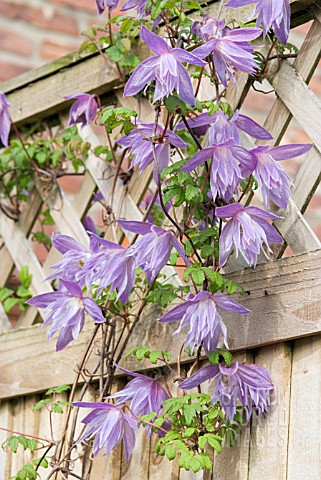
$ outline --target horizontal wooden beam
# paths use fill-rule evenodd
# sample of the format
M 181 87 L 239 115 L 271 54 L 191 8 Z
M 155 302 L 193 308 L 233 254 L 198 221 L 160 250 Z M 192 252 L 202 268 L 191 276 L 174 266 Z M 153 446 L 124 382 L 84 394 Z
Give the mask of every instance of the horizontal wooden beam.
M 247 293 L 243 295 L 233 297 L 253 312 L 249 315 L 234 316 L 224 312 L 223 316 L 228 330 L 228 341 L 232 351 L 247 349 L 321 333 L 321 250 L 312 252 L 258 266 L 255 270 L 247 269 L 228 276 L 243 285 Z M 55 342 L 47 343 L 46 330 L 37 325 L 0 335 L 0 399 L 42 391 L 52 386 L 72 383 L 80 360 L 94 327 L 88 320 L 87 325 L 77 340 L 61 352 L 55 353 Z M 149 309 L 142 322 L 138 324 L 127 350 L 132 346 L 149 345 L 155 349 L 164 344 L 171 354 L 174 362 L 184 338 L 184 334 L 172 335 L 178 324 L 161 324 L 158 320 L 161 313 L 157 307 Z M 126 364 L 129 369 L 147 368 L 147 365 L 131 363 Z M 94 356 L 88 369 L 97 362 L 98 358 Z M 98 349 L 98 343 L 92 349 Z

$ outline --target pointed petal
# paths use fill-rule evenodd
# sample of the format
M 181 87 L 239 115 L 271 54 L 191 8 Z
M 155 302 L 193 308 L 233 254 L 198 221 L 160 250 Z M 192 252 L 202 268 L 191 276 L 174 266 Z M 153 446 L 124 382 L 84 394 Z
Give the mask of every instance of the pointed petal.
M 280 146 L 272 148 L 268 153 L 276 160 L 285 160 L 297 157 L 302 155 L 308 151 L 309 150 L 310 150 L 313 145 L 311 144 L 290 144 L 288 145 Z
M 131 221 L 117 220 L 117 223 L 125 230 L 142 235 L 144 235 L 150 233 L 153 225 L 149 223 L 145 222 L 135 221 Z
M 200 151 L 193 157 L 182 167 L 181 171 L 189 173 L 190 172 L 202 163 L 203 163 L 212 158 L 214 150 L 216 150 L 212 147 L 208 147 Z
M 141 38 L 149 47 L 155 54 L 160 55 L 165 53 L 169 53 L 171 50 L 169 46 L 164 39 L 157 35 L 152 32 L 143 25 L 142 25 L 140 34 Z
M 198 372 L 185 380 L 179 385 L 179 388 L 183 390 L 188 390 L 194 388 L 198 386 L 205 381 L 215 377 L 219 374 L 219 366 L 217 365 L 207 365 L 199 370 Z
M 235 122 L 238 128 L 239 128 L 253 137 L 262 140 L 269 140 L 273 139 L 272 135 L 265 129 L 253 120 L 250 118 L 244 115 L 239 114 Z

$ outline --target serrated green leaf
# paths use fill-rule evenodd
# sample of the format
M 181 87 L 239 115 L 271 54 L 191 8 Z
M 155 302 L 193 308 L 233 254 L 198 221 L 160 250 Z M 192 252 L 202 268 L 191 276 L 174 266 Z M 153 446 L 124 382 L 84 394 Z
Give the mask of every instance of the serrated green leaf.
M 203 271 L 199 269 L 197 270 L 192 270 L 191 275 L 196 285 L 201 286 L 203 283 L 205 279 L 205 275 Z
M 188 184 L 186 188 L 185 197 L 187 201 L 190 201 L 200 194 L 200 190 L 199 188 L 194 186 L 190 184 Z
M 23 446 L 23 447 L 25 451 L 28 447 L 28 442 L 26 437 L 22 435 L 19 435 L 18 439 L 20 444 Z
M 195 456 L 191 458 L 190 464 L 190 468 L 192 468 L 193 472 L 196 473 L 200 470 L 201 466 L 201 465 L 198 459 Z
M 167 447 L 166 445 L 165 451 L 166 457 L 169 459 L 167 460 L 172 460 L 174 459 L 176 455 L 176 451 L 174 446 L 172 445 L 168 445 Z
M 213 448 L 219 453 L 221 453 L 222 449 L 222 447 L 218 440 L 215 437 L 214 439 L 212 434 L 209 434 L 208 437 L 208 442 L 212 447 Z
M 13 436 L 9 439 L 9 443 L 8 443 L 13 453 L 16 453 L 19 445 L 19 437 Z
M 28 438 L 27 441 L 28 443 L 28 447 L 32 454 L 34 452 L 37 444 L 36 440 L 31 438 Z

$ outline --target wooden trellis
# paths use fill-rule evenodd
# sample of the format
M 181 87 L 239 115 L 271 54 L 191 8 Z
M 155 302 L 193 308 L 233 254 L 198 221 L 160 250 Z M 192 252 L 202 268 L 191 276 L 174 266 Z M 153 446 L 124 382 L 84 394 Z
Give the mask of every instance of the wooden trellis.
M 308 33 L 293 66 L 286 59 L 277 65 L 271 63 L 268 79 L 276 92 L 276 99 L 264 125 L 274 137 L 273 145 L 280 142 L 293 116 L 315 144 L 308 153 L 294 180 L 292 198 L 287 209 L 275 212 L 284 218 L 274 222 L 295 256 L 282 259 L 284 247 L 275 253 L 276 261 L 260 265 L 255 269 L 240 270 L 241 265 L 231 264 L 229 277 L 239 281 L 250 294 L 238 300 L 253 312 L 245 319 L 236 319 L 231 316 L 226 319 L 230 344 L 238 359 L 262 364 L 269 369 L 276 388 L 271 412 L 265 420 L 253 418 L 251 428 L 245 430 L 237 447 L 225 449 L 222 455 L 215 456 L 213 472 L 194 474 L 179 470 L 178 464 L 156 456 L 154 440 L 146 439 L 144 433 L 139 433 L 137 441 L 139 445 L 128 465 L 124 463 L 119 447 L 107 460 L 101 456 L 95 464 L 91 479 L 96 480 L 127 480 L 135 477 L 144 480 L 201 478 L 215 480 L 283 480 L 318 480 L 321 476 L 320 434 L 321 430 L 321 244 L 303 215 L 321 179 L 321 102 L 307 86 L 321 57 L 321 1 L 292 0 L 293 25 L 299 25 L 313 19 Z M 0 235 L 4 244 L 0 254 L 0 286 L 5 286 L 15 266 L 18 270 L 26 263 L 33 276 L 31 290 L 36 294 L 51 291 L 50 284 L 43 281 L 49 273 L 49 267 L 60 257 L 52 248 L 42 266 L 33 251 L 29 236 L 43 202 L 49 206 L 57 231 L 72 236 L 86 245 L 88 238 L 81 222 L 97 188 L 116 214 L 128 219 L 142 219 L 140 203 L 152 179 L 151 170 L 146 170 L 141 177 L 136 171 L 126 187 L 118 179 L 111 206 L 111 194 L 114 170 L 91 153 L 86 162 L 86 171 L 79 190 L 71 203 L 63 191 L 47 191 L 41 184 L 36 185 L 18 221 L 13 221 L 0 212 Z M 31 406 L 48 387 L 73 383 L 78 362 L 93 328 L 88 325 L 79 338 L 65 350 L 57 354 L 53 343 L 47 344 L 46 330 L 35 324 L 37 309 L 29 308 L 19 320 L 18 329 L 12 330 L 4 311 L 0 308 L 0 425 L 16 431 L 45 436 L 45 411 L 38 416 L 31 414 Z M 117 71 L 107 65 L 100 55 L 80 57 L 76 55 L 67 57 L 10 81 L 1 86 L 10 103 L 13 120 L 19 125 L 57 116 L 65 117 L 66 104 L 62 97 L 77 92 L 102 93 L 105 105 L 113 102 L 139 110 L 144 121 L 153 121 L 153 109 L 146 103 L 139 104 L 133 99 L 123 99 Z M 183 339 L 179 336 L 172 337 L 173 327 L 159 322 L 153 309 L 141 324 L 131 341 L 133 345 L 156 344 L 160 336 L 174 358 Z M 239 74 L 239 88 L 229 85 L 226 97 L 233 108 L 241 108 L 250 86 L 250 81 L 246 74 Z M 7 455 L 0 451 L 0 480 L 8 480 L 24 463 L 23 455 Z M 94 146 L 99 142 L 91 127 L 86 127 L 79 133 Z M 253 10 L 251 5 L 232 12 L 242 20 Z M 215 16 L 219 2 L 213 2 L 206 7 L 207 12 Z M 245 146 L 255 146 L 245 135 L 243 141 Z M 115 232 L 107 232 L 111 239 Z M 133 362 L 129 368 L 138 367 Z

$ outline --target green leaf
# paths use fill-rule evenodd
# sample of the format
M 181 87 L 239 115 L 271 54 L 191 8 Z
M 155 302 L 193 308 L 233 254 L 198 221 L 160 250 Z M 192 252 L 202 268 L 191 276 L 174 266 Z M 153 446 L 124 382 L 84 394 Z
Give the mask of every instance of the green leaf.
M 40 466 L 44 468 L 48 468 L 49 464 L 46 458 L 37 458 L 32 461 L 33 465 L 38 466 Z
M 60 386 L 51 388 L 45 392 L 45 395 L 52 395 L 54 393 L 60 394 L 66 391 L 71 390 L 71 387 L 68 385 L 62 385 Z
M 119 62 L 119 65 L 122 67 L 130 67 L 135 68 L 141 63 L 140 59 L 134 54 L 132 53 L 128 55 Z
M 16 293 L 18 294 L 16 295 L 22 298 L 30 297 L 32 296 L 32 292 L 28 289 L 22 286 L 19 286 Z
M 37 444 L 37 441 L 36 440 L 32 438 L 28 438 L 27 440 L 28 444 L 28 447 L 32 454 L 34 452 Z
M 153 351 L 152 350 L 149 354 L 149 360 L 150 360 L 152 364 L 157 364 L 157 362 L 159 358 L 161 355 L 161 351 L 157 350 Z
M 187 201 L 191 201 L 192 199 L 200 194 L 200 190 L 199 188 L 194 186 L 190 184 L 188 184 L 186 188 L 186 190 L 185 197 Z
M 176 266 L 177 261 L 179 257 L 179 253 L 177 252 L 175 252 L 171 254 L 170 257 L 169 262 L 170 260 L 170 265 L 175 266 Z
M 6 299 L 12 294 L 14 293 L 14 291 L 5 287 L 1 288 L 0 289 L 0 302 L 2 302 Z
M 222 451 L 222 447 L 218 440 L 211 434 L 208 434 L 208 442 L 212 447 L 213 448 L 219 453 L 223 452 Z
M 45 152 L 38 152 L 36 155 L 36 159 L 37 161 L 40 165 L 45 163 L 47 158 L 47 156 Z
M 120 50 L 116 45 L 109 47 L 106 51 L 106 53 L 110 59 L 111 60 L 114 62 L 118 62 L 123 59 L 123 54 Z
M 211 245 L 205 245 L 201 250 L 201 257 L 205 259 L 206 258 L 213 254 L 215 247 Z
M 13 453 L 16 453 L 19 445 L 19 437 L 13 436 L 12 436 L 9 441 L 9 445 Z
M 190 466 L 192 469 L 194 473 L 196 473 L 200 470 L 201 466 L 200 462 L 199 461 L 196 457 L 192 457 L 191 461 L 190 462 Z
M 61 414 L 63 413 L 63 409 L 62 408 L 59 404 L 59 402 L 55 403 L 51 406 L 51 411 L 55 413 L 59 413 Z
M 46 399 L 43 399 L 38 402 L 37 403 L 33 405 L 32 410 L 35 411 L 39 410 L 45 406 L 46 404 L 51 402 L 53 400 L 50 398 Z
M 142 347 L 138 348 L 137 349 L 134 355 L 136 356 L 137 360 L 141 361 L 145 356 L 145 354 L 149 351 L 149 347 L 147 345 L 146 347 Z
M 23 446 L 23 447 L 25 451 L 28 447 L 28 442 L 26 437 L 22 435 L 21 434 L 18 438 L 20 444 Z
M 169 461 L 174 459 L 176 455 L 176 451 L 173 445 L 167 445 L 165 449 L 165 453 Z
M 199 269 L 200 270 L 193 270 L 191 273 L 191 275 L 196 285 L 197 285 L 201 286 L 203 283 L 205 279 L 205 275 L 203 271 Z
M 181 113 L 182 113 L 185 117 L 187 108 L 185 102 L 177 96 L 171 95 L 165 99 L 165 106 L 168 112 L 171 114 L 175 112 L 176 108 L 179 108 Z
M 4 305 L 3 303 L 5 313 L 8 313 L 16 304 L 20 302 L 20 299 L 16 298 L 8 298 L 4 301 Z
M 233 362 L 233 357 L 231 353 L 224 349 L 218 348 L 213 352 L 209 352 L 208 357 L 209 361 L 214 365 L 218 365 L 220 362 L 220 357 L 223 357 L 224 361 L 225 362 L 227 367 L 231 366 Z
M 186 430 L 184 432 L 184 436 L 185 438 L 189 438 L 194 434 L 195 430 L 195 428 L 189 427 L 190 428 L 186 428 Z

